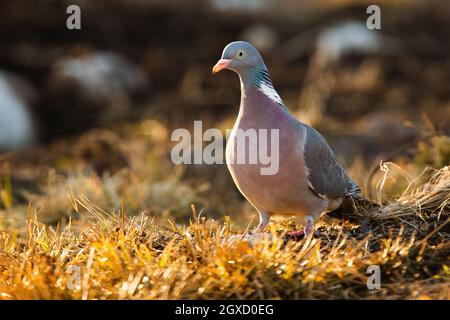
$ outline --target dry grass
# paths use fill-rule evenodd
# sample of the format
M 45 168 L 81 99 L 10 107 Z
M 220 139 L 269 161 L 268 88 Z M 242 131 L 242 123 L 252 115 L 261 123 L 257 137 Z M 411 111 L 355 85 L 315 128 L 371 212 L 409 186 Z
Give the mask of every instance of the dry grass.
M 105 43 L 108 50 L 120 52 L 138 64 L 153 80 L 141 107 L 131 96 L 105 102 L 104 111 L 124 104 L 133 106 L 133 114 L 151 119 L 128 125 L 111 124 L 112 130 L 92 130 L 80 136 L 34 150 L 0 156 L 0 299 L 317 299 L 449 299 L 449 257 L 450 169 L 450 139 L 428 123 L 436 122 L 448 135 L 449 119 L 448 70 L 450 65 L 445 44 L 446 16 L 439 4 L 405 1 L 385 1 L 393 10 L 384 11 L 383 30 L 401 40 L 400 52 L 349 59 L 341 64 L 323 63 L 314 48 L 313 33 L 342 18 L 354 17 L 358 6 L 365 10 L 370 1 L 366 0 L 289 2 L 278 20 L 262 16 L 259 20 L 274 31 L 281 49 L 265 53 L 274 80 L 287 105 L 299 107 L 292 111 L 339 144 L 343 160 L 358 158 L 348 172 L 378 204 L 360 203 L 321 219 L 317 225 L 318 234 L 304 239 L 290 239 L 285 233 L 298 227 L 290 220 L 279 220 L 269 225 L 266 238 L 247 235 L 251 227 L 247 213 L 256 213 L 236 190 L 224 166 L 200 166 L 174 167 L 170 160 L 170 133 L 174 128 L 191 126 L 193 120 L 202 119 L 206 127 L 229 129 L 234 122 L 239 88 L 224 77 L 211 80 L 204 67 L 215 61 L 224 43 L 249 27 L 247 17 L 221 14 L 220 20 L 209 10 L 198 10 L 198 6 L 172 9 L 155 6 L 145 14 L 127 2 L 125 12 L 119 4 L 107 14 L 95 16 L 96 23 L 116 19 L 119 27 L 134 37 L 108 42 L 100 28 L 72 45 L 94 52 L 96 43 Z M 80 106 L 84 115 L 88 104 L 76 98 L 78 91 L 48 90 L 48 71 L 38 58 L 21 65 L 16 53 L 39 52 L 42 46 L 27 45 L 24 51 L 23 42 L 10 41 L 11 50 L 4 55 L 5 68 L 21 71 L 43 89 L 42 110 L 49 114 L 47 125 L 50 135 L 66 130 L 67 120 Z M 147 41 L 160 37 L 159 27 L 141 37 L 143 26 L 154 20 L 165 22 L 179 19 L 172 41 Z M 58 38 L 61 30 L 58 10 L 50 10 L 43 31 Z M 367 267 L 378 265 L 381 271 L 381 289 L 369 291 Z M 414 149 L 409 146 L 421 133 L 409 126 L 420 126 L 423 113 L 431 118 L 425 124 L 431 131 Z M 373 176 L 368 158 L 374 155 L 385 157 L 392 152 L 393 156 Z M 55 42 L 49 44 L 40 56 L 73 50 Z M 194 52 L 184 24 L 200 39 Z M 24 17 L 34 17 L 35 12 L 24 5 Z M 9 15 L 7 25 L 15 26 L 14 15 Z M 133 24 L 123 12 L 133 13 Z M 86 119 L 96 118 L 97 112 L 91 112 Z M 46 57 L 48 66 L 55 57 Z M 302 12 L 309 17 L 300 20 Z M 401 147 L 408 142 L 408 151 Z M 298 98 L 299 84 L 303 88 Z
M 303 299 L 321 298 L 390 299 L 449 299 L 449 258 L 450 168 L 444 166 L 441 170 L 426 169 L 421 175 L 417 168 L 405 170 L 392 163 L 383 163 L 372 184 L 380 204 L 375 206 L 356 203 L 357 211 L 341 211 L 336 218 L 326 215 L 317 224 L 318 235 L 303 239 L 289 239 L 285 233 L 297 227 L 292 220 L 274 221 L 267 231 L 271 239 L 248 236 L 236 241 L 251 228 L 245 215 L 248 205 L 241 200 L 240 206 L 229 200 L 236 191 L 219 174 L 228 175 L 225 168 L 195 168 L 188 173 L 168 165 L 167 154 L 170 144 L 153 134 L 158 124 L 144 122 L 123 135 L 100 132 L 88 133 L 74 143 L 62 143 L 62 150 L 46 149 L 31 154 L 29 162 L 11 157 L 0 168 L 0 298 L 7 299 Z M 367 267 L 378 264 L 381 271 L 381 289 L 372 291 L 367 288 Z M 224 213 L 215 214 L 213 202 L 221 202 L 232 214 L 223 220 Z M 20 188 L 17 183 L 29 176 L 35 187 Z M 104 145 L 107 151 L 92 155 L 92 145 Z
M 358 226 L 346 220 L 324 220 L 318 228 L 320 235 L 297 241 L 287 239 L 284 232 L 294 227 L 285 221 L 273 224 L 271 229 L 272 240 L 259 240 L 252 246 L 246 241 L 227 241 L 228 237 L 236 232 L 229 218 L 222 224 L 197 216 L 194 209 L 193 222 L 186 226 L 178 226 L 171 222 L 169 228 L 152 220 L 147 216 L 127 217 L 123 208 L 116 213 L 106 212 L 82 196 L 70 199 L 74 209 L 82 216 L 79 221 L 53 227 L 41 223 L 35 218 L 29 218 L 24 232 L 4 231 L 0 233 L 0 294 L 3 299 L 240 299 L 362 298 L 379 298 L 448 299 L 449 270 L 447 265 L 449 250 L 448 218 L 450 209 L 450 170 L 446 167 L 436 173 L 426 185 L 417 190 L 411 190 L 396 201 L 382 206 L 380 211 L 368 214 L 373 231 L 364 235 Z M 366 270 L 370 265 L 379 265 L 381 270 L 381 290 L 368 290 L 366 286 L 367 277 Z M 30 207 L 29 217 L 35 214 Z

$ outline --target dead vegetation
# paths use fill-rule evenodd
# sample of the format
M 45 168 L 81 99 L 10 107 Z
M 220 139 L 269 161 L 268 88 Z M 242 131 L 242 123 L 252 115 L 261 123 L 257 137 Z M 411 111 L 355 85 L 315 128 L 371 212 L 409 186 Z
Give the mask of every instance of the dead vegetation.
M 130 152 L 135 156 L 127 160 L 128 166 L 111 175 L 89 171 L 78 162 L 71 174 L 62 174 L 63 169 L 53 172 L 40 194 L 29 195 L 31 205 L 21 205 L 10 194 L 14 193 L 4 175 L 2 181 L 2 200 L 0 244 L 0 293 L 2 299 L 279 299 L 352 298 L 359 299 L 448 299 L 449 270 L 448 265 L 449 249 L 450 173 L 449 166 L 439 170 L 427 169 L 433 173 L 426 183 L 421 182 L 420 173 L 398 197 L 390 198 L 383 195 L 379 206 L 368 208 L 357 206 L 357 215 L 344 212 L 338 219 L 326 216 L 317 225 L 318 235 L 302 239 L 288 239 L 284 234 L 297 226 L 290 220 L 278 220 L 267 230 L 272 239 L 258 241 L 252 245 L 245 241 L 227 241 L 230 236 L 248 231 L 247 218 L 235 212 L 230 218 L 216 220 L 203 210 L 196 210 L 192 203 L 200 200 L 201 188 L 197 191 L 179 176 L 162 175 L 170 168 L 157 170 L 140 162 L 141 155 Z M 367 267 L 378 265 L 381 271 L 381 288 L 373 291 L 367 288 Z M 385 164 L 378 185 L 381 192 L 395 176 L 393 164 Z M 145 150 L 139 141 L 142 132 L 138 130 L 127 145 L 135 144 L 136 150 Z M 179 210 L 191 211 L 191 223 L 179 223 Z M 368 230 L 363 230 L 360 221 L 367 221 Z M 145 152 L 157 154 L 152 146 Z
M 287 2 L 286 14 L 238 14 L 213 11 L 206 1 L 181 2 L 154 1 L 143 7 L 128 1 L 102 1 L 83 4 L 83 30 L 76 39 L 62 30 L 64 3 L 48 6 L 41 1 L 31 8 L 26 0 L 1 2 L 0 22 L 5 44 L 0 53 L 3 68 L 20 74 L 40 89 L 35 113 L 41 124 L 43 147 L 0 155 L 0 299 L 422 299 L 449 299 L 450 143 L 449 135 L 450 112 L 448 19 L 447 1 L 397 2 L 383 8 L 383 34 L 402 50 L 351 56 L 329 64 L 320 64 L 317 36 L 333 24 L 352 20 L 365 21 L 366 1 L 330 1 L 309 12 L 313 2 Z M 173 166 L 170 160 L 170 132 L 175 128 L 191 128 L 193 120 L 203 120 L 205 127 L 230 128 L 238 111 L 239 85 L 231 75 L 210 79 L 210 67 L 218 58 L 225 43 L 238 38 L 261 25 L 275 35 L 273 47 L 264 51 L 275 85 L 293 113 L 317 125 L 352 175 L 376 205 L 355 202 L 356 210 L 346 210 L 323 216 L 317 225 L 318 235 L 303 239 L 289 239 L 284 234 L 298 227 L 290 220 L 276 220 L 266 231 L 272 238 L 251 244 L 246 241 L 228 241 L 231 237 L 247 233 L 253 226 L 251 218 L 255 212 L 236 190 L 224 166 Z M 78 90 L 51 76 L 58 62 L 82 53 L 92 57 L 106 50 L 127 58 L 151 79 L 142 92 L 99 100 L 81 99 Z M 367 268 L 374 265 L 381 267 L 381 289 L 369 291 Z M 119 124 L 109 117 L 130 120 L 131 124 Z M 105 123 L 105 128 L 85 131 Z

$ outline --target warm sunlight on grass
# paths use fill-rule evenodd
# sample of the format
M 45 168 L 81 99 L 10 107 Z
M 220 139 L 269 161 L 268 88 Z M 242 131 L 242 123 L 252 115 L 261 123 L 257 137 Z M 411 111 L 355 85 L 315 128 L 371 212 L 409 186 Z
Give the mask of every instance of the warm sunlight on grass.
M 40 223 L 36 217 L 37 212 L 30 206 L 26 226 L 23 230 L 5 229 L 0 234 L 0 290 L 2 298 L 9 299 L 240 299 L 358 298 L 389 298 L 448 299 L 448 233 L 442 233 L 448 226 L 450 203 L 450 171 L 447 167 L 440 171 L 424 186 L 382 207 L 379 212 L 367 212 L 361 209 L 360 213 L 369 218 L 373 233 L 362 234 L 361 228 L 347 220 L 323 219 L 318 226 L 319 236 L 295 241 L 286 237 L 285 232 L 293 228 L 293 224 L 284 220 L 273 224 L 270 229 L 271 236 L 251 242 L 229 237 L 237 231 L 230 219 L 223 223 L 199 217 L 193 206 L 193 222 L 186 226 L 179 226 L 174 223 L 157 223 L 145 214 L 128 218 L 126 206 L 115 212 L 107 212 L 83 196 L 68 196 L 74 210 L 80 214 L 80 220 L 51 226 Z M 372 265 L 378 265 L 382 271 L 380 290 L 368 290 L 366 269 Z

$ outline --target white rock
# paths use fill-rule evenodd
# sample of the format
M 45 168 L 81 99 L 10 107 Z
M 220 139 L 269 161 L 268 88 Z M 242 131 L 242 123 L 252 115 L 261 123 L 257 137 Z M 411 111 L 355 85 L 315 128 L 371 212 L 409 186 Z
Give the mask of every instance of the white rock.
M 275 31 L 270 27 L 266 25 L 261 24 L 257 24 L 249 27 L 244 30 L 241 36 L 241 38 L 251 43 L 255 46 L 260 50 L 265 51 L 272 49 L 276 46 L 277 40 L 277 35 Z
M 10 78 L 7 74 L 0 72 L 0 151 L 4 151 L 17 149 L 29 146 L 35 141 L 35 127 L 32 116 L 29 110 L 25 97 L 21 96 L 19 92 L 16 91 L 11 83 Z
M 378 31 L 369 30 L 364 23 L 357 21 L 349 20 L 333 26 L 321 32 L 317 41 L 317 48 L 321 54 L 328 57 L 331 60 L 339 59 L 343 55 L 352 52 L 356 52 L 369 53 L 378 51 L 381 47 L 381 39 Z
M 61 59 L 55 64 L 52 74 L 56 81 L 63 81 L 68 80 L 75 81 L 79 87 L 83 89 L 92 96 L 103 97 L 137 91 L 147 84 L 147 80 L 145 74 L 136 66 L 120 55 L 114 53 L 98 51 L 99 52 L 86 53 L 76 57 L 69 57 Z
M 272 0 L 244 0 L 246 1 L 238 0 L 210 0 L 213 7 L 218 10 L 224 10 L 224 11 L 228 10 L 251 11 L 257 11 L 266 9 L 274 4 Z

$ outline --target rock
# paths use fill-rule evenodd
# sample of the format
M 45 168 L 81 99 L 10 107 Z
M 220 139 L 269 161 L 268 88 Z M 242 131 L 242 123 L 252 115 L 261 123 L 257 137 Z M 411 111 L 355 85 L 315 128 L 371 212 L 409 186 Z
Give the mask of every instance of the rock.
M 30 106 L 36 95 L 35 91 L 31 85 L 24 79 L 19 76 L 0 71 L 0 151 L 8 151 L 23 148 L 31 145 L 37 141 L 37 133 L 35 121 L 30 110 Z
M 210 0 L 211 4 L 215 9 L 223 11 L 231 10 L 252 12 L 259 11 L 266 9 L 275 4 L 273 0 L 248 0 L 244 1 L 240 0 Z
M 79 49 L 71 55 L 56 61 L 52 68 L 48 84 L 48 97 L 52 104 L 49 111 L 54 117 L 66 122 L 67 117 L 72 119 L 63 130 L 68 131 L 63 133 L 77 132 L 92 126 L 105 125 L 117 120 L 122 119 L 132 114 L 132 108 L 135 104 L 134 97 L 147 90 L 149 81 L 143 71 L 137 66 L 119 54 L 103 51 L 90 51 L 86 49 Z
M 241 38 L 251 43 L 261 51 L 267 51 L 271 49 L 276 45 L 277 41 L 277 34 L 273 29 L 266 25 L 261 24 L 257 24 L 249 27 L 244 30 L 241 36 Z
M 317 41 L 317 49 L 321 55 L 330 60 L 337 60 L 344 54 L 352 52 L 370 53 L 378 51 L 381 47 L 381 39 L 378 33 L 368 29 L 364 23 L 358 21 L 350 20 L 338 24 L 326 29 L 319 34 Z
M 64 58 L 56 62 L 53 69 L 54 75 L 61 80 L 73 81 L 84 90 L 86 94 L 92 95 L 94 97 L 108 97 L 114 94 L 128 92 L 132 93 L 141 89 L 147 82 L 146 77 L 140 69 L 132 63 L 123 57 L 115 53 L 99 51 L 94 52 L 84 52 L 77 56 Z

